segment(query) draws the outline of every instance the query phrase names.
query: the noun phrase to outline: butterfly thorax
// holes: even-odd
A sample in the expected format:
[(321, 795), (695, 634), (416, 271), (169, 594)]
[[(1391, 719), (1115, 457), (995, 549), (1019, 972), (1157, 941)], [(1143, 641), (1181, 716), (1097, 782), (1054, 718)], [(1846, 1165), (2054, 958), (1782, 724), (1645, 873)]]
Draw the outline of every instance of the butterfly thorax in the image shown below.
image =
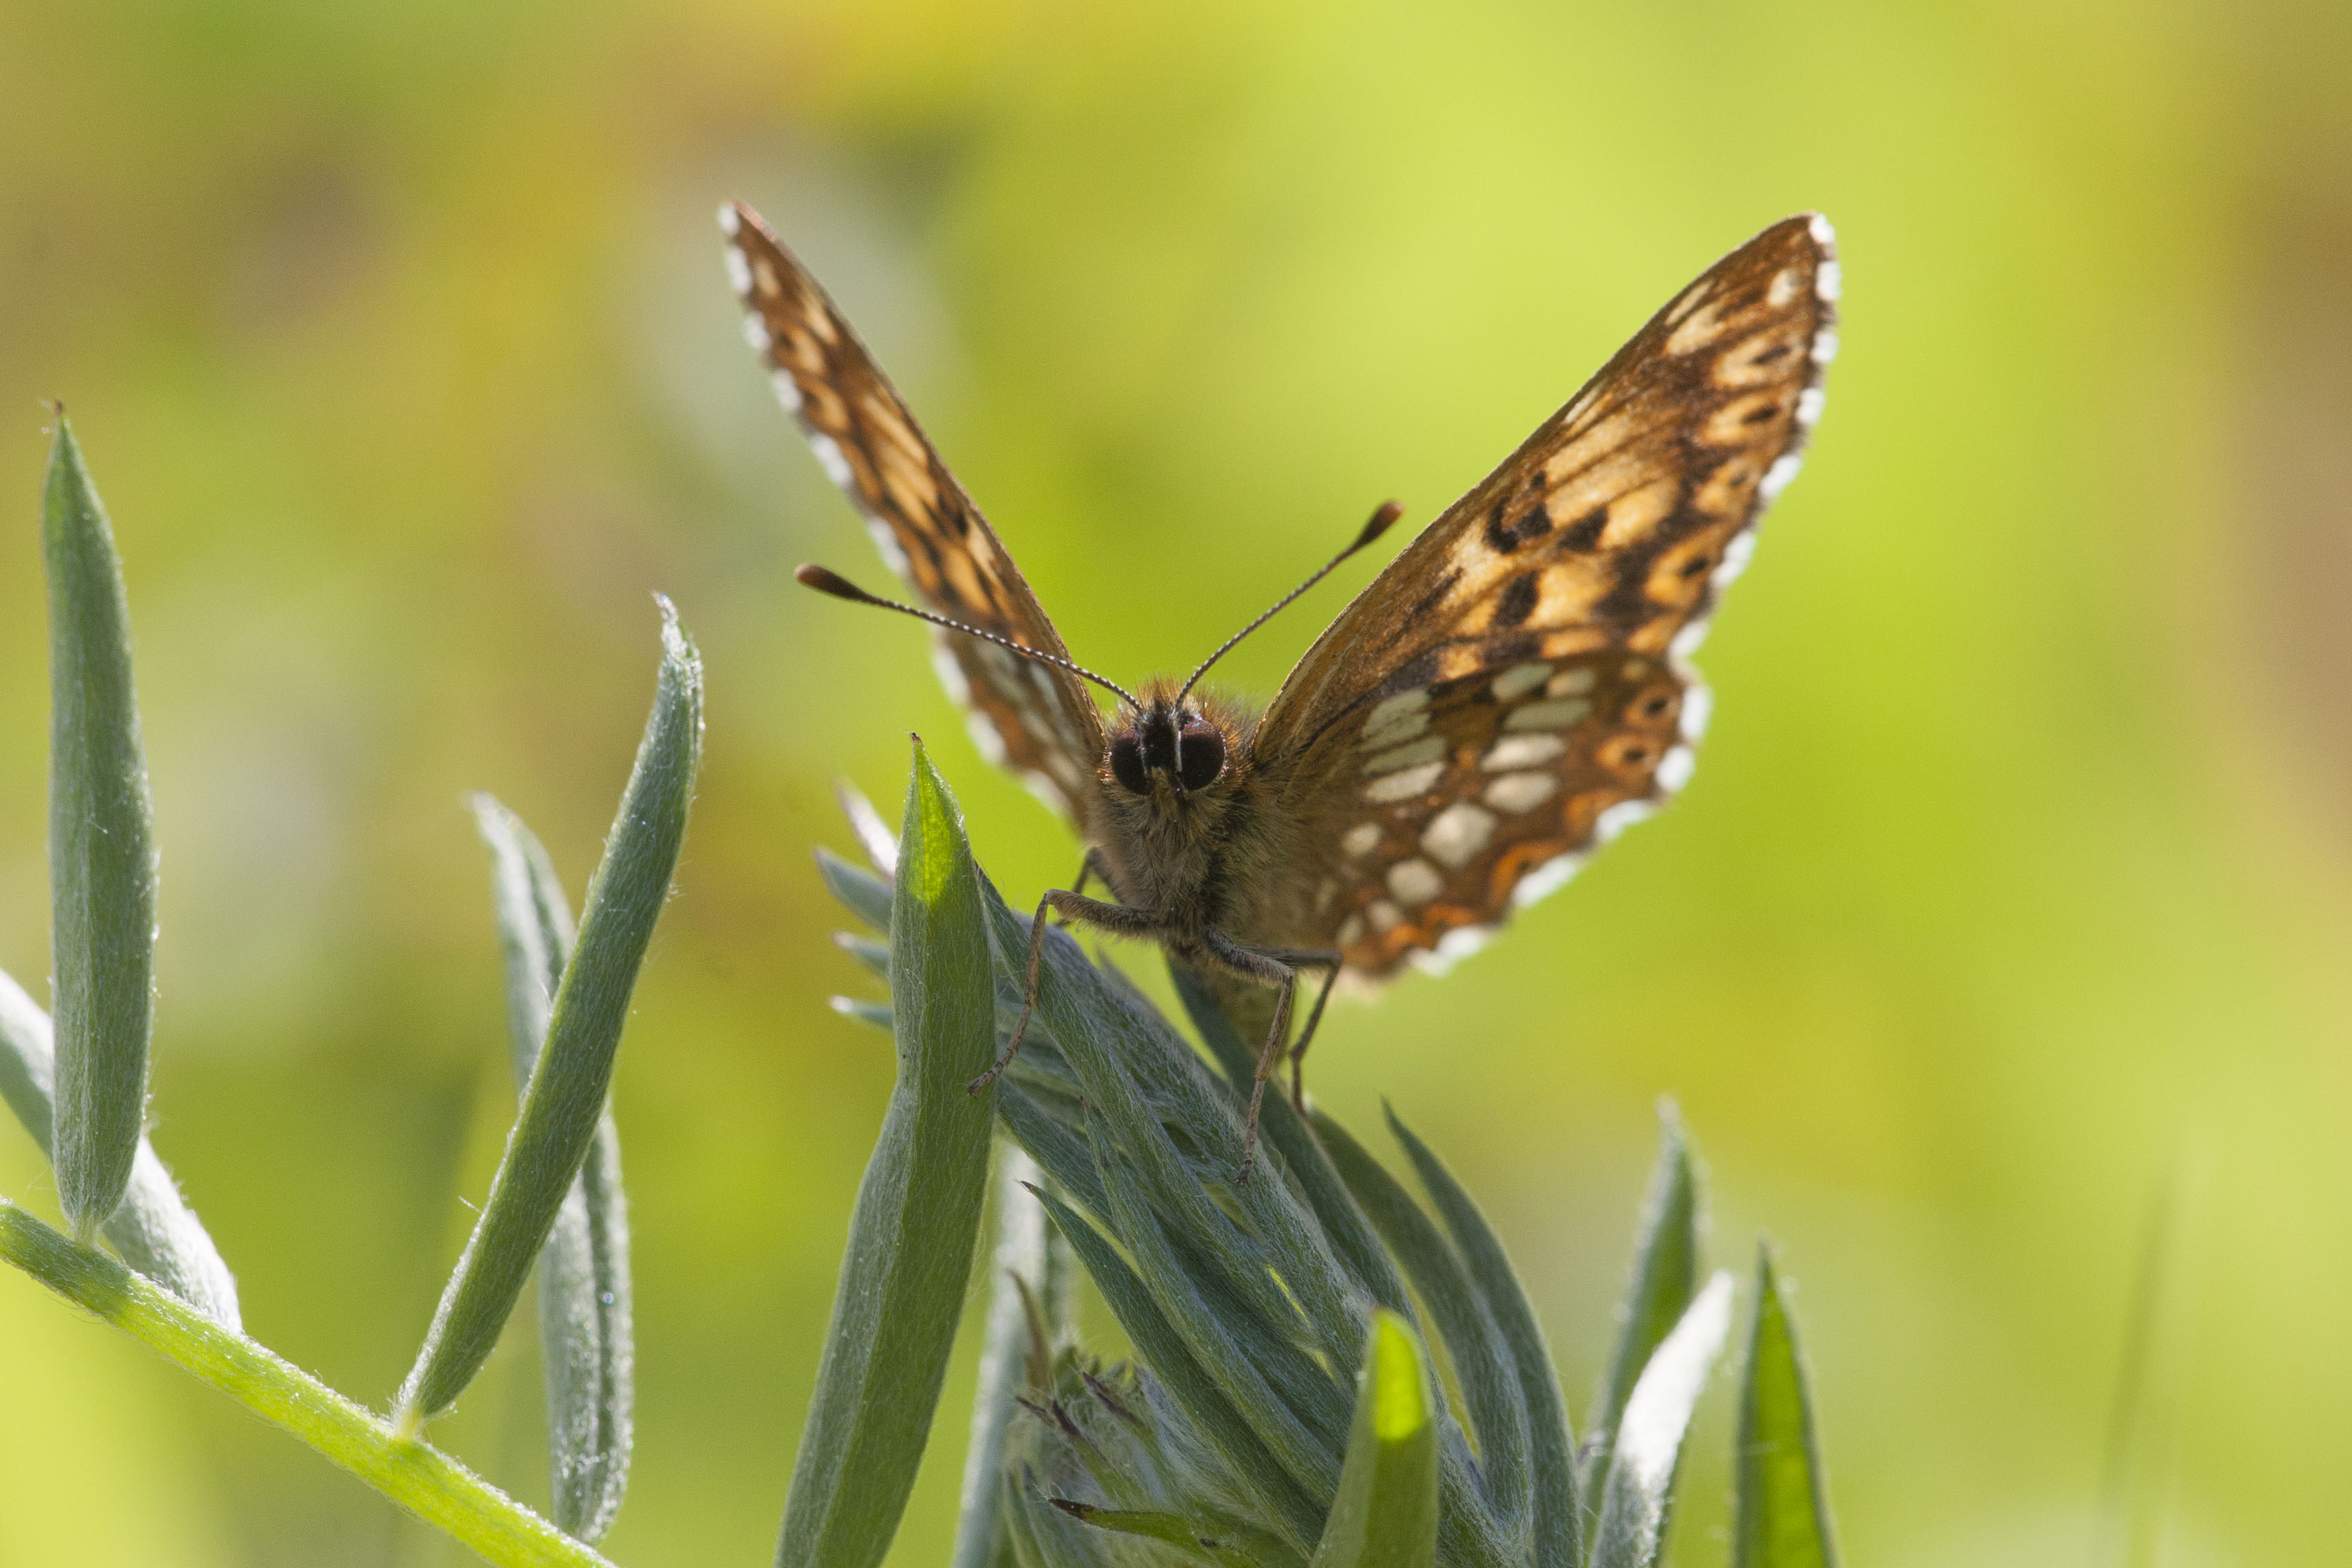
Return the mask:
[(1238, 703), (1195, 690), (1179, 706), (1174, 684), (1156, 682), (1143, 689), (1139, 706), (1123, 708), (1112, 723), (1098, 775), (1097, 858), (1120, 903), (1160, 916), (1174, 946), (1210, 925), (1248, 941), (1280, 925), (1285, 903), (1279, 873), (1290, 853), (1278, 814), (1268, 810), (1268, 781), (1251, 754), (1258, 717)]

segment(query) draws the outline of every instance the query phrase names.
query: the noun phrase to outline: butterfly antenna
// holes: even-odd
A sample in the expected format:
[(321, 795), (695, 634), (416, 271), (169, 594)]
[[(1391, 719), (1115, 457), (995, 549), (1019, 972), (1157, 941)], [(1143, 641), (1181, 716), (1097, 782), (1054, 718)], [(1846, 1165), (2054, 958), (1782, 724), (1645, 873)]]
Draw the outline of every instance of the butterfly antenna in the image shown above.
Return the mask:
[(1113, 692), (1132, 707), (1142, 706), (1125, 688), (1066, 658), (1021, 644), (1002, 635), (922, 609), (871, 594), (826, 568), (805, 563), (796, 570), (795, 579), (804, 586), (848, 601), (893, 610), (954, 632), (992, 643), (1024, 658), (1056, 666)]
[(1356, 553), (1373, 542), (1402, 516), (1402, 508), (1394, 499), (1382, 503), (1352, 542), (1289, 592), (1217, 648), (1190, 676), (1177, 697), (1178, 706), (1207, 671), (1231, 649)]

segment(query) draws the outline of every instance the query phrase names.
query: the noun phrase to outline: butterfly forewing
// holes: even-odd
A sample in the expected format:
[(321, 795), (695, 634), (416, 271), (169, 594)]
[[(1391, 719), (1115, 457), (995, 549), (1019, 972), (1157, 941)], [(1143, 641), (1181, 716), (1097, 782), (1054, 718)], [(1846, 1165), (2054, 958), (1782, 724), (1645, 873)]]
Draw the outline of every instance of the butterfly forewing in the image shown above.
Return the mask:
[(1720, 590), (1744, 564), (1759, 513), (1794, 475), (1798, 452), (1821, 407), (1821, 371), (1833, 353), (1837, 267), (1827, 223), (1803, 215), (1769, 228), (1688, 287), (1502, 465), (1428, 528), (1327, 631), (1292, 673), (1257, 734), (1257, 758), (1307, 819), (1307, 839), (1325, 852), (1307, 943), (1339, 946), (1354, 973), (1378, 977), (1410, 957), (1463, 951), (1512, 907), (1557, 884), (1597, 842), (1673, 791), (1686, 775), (1706, 695), (1684, 664)]
[[(845, 320), (808, 273), (749, 207), (733, 203), (720, 211), (732, 279), (747, 310), (747, 332), (768, 365), (778, 396), (796, 417), (820, 462), (866, 520), (886, 560), (932, 610), (1030, 647), (1067, 658), (1062, 641), (1001, 543)], [(1103, 741), (1100, 716), (1087, 688), (1074, 675), (971, 637), (940, 632), (935, 646), (942, 677), (968, 712), (977, 741), (1086, 831)]]

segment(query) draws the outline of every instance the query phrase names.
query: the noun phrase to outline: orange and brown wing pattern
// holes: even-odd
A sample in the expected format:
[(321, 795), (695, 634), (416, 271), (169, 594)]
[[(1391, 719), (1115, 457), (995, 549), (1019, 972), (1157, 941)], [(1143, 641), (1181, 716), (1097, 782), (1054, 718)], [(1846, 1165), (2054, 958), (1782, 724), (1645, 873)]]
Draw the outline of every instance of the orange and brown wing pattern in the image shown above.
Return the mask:
[[(821, 465), (863, 517), (886, 561), (933, 611), (1064, 659), (1068, 652), (1003, 547), (847, 324), (815, 281), (751, 209), (737, 202), (719, 209), (730, 274), (747, 311), (746, 334), (764, 359), (779, 398), (798, 421)], [(952, 695), (966, 708), (977, 743), (1084, 830), (1104, 742), (1098, 709), (1077, 677), (974, 638), (937, 632), (934, 659)]]
[(1707, 695), (1655, 656), (1614, 649), (1554, 660), (1532, 660), (1405, 689), (1373, 706), (1363, 723), (1334, 727), (1307, 758), (1300, 777), (1344, 780), (1333, 810), (1318, 817), (1323, 862), (1314, 946), (1338, 946), (1357, 977), (1383, 978), (1410, 958), (1438, 967), (1480, 945), (1510, 909), (1534, 901), (1569, 879), (1591, 851), (1653, 810), (1688, 777)]
[(1838, 267), (1827, 222), (1801, 214), (1764, 231), (1690, 285), (1504, 464), (1426, 529), (1322, 635), (1286, 682), (1257, 735), (1257, 757), (1339, 852), (1309, 940), (1340, 946), (1357, 973), (1381, 975), (1414, 954), (1445, 955), (1474, 944), (1470, 934), (1557, 883), (1583, 852), (1681, 784), (1706, 695), (1685, 664), (1720, 591), (1745, 565), (1760, 513), (1797, 473), (1798, 453), (1822, 409), (1821, 371), (1834, 353)]

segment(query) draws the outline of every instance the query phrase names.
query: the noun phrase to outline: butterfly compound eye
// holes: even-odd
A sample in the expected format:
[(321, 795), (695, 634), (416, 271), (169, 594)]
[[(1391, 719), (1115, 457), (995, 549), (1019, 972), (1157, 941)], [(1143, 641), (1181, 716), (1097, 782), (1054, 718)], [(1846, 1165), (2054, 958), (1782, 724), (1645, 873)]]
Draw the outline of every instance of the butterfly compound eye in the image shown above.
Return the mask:
[(1141, 745), (1135, 736), (1131, 733), (1121, 735), (1112, 741), (1109, 749), (1109, 762), (1114, 776), (1122, 788), (1135, 794), (1147, 794), (1149, 787), (1144, 766)]
[(1203, 720), (1196, 718), (1184, 723), (1181, 731), (1180, 781), (1187, 790), (1202, 789), (1213, 783), (1223, 771), (1226, 758), (1223, 737), (1216, 728)]

